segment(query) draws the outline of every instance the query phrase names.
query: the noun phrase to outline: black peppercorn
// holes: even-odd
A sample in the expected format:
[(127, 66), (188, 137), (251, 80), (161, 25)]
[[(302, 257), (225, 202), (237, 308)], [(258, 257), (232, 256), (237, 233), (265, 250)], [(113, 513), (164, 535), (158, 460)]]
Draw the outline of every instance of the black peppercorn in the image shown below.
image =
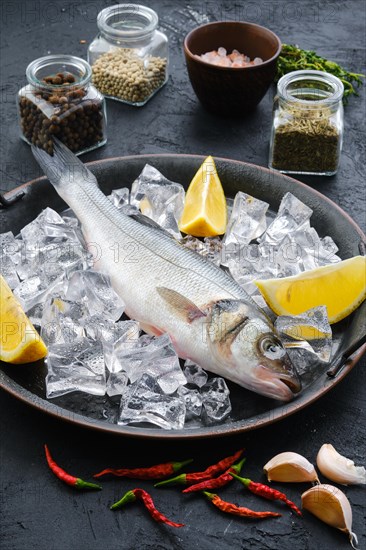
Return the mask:
[[(72, 150), (76, 152), (93, 146), (104, 140), (103, 115), (103, 98), (96, 98), (84, 103), (83, 99), (87, 94), (87, 90), (82, 88), (67, 90), (68, 86), (75, 85), (75, 78), (71, 73), (59, 73), (55, 75), (44, 76), (43, 81), (49, 89), (41, 89), (37, 94), (36, 104), (31, 95), (19, 97), (19, 106), (21, 127), (24, 137), (30, 142), (52, 154), (53, 148), (52, 136), (55, 135)], [(39, 103), (45, 101), (51, 105), (53, 114), (47, 118), (44, 107), (40, 108)], [(53, 85), (59, 88), (52, 89)]]

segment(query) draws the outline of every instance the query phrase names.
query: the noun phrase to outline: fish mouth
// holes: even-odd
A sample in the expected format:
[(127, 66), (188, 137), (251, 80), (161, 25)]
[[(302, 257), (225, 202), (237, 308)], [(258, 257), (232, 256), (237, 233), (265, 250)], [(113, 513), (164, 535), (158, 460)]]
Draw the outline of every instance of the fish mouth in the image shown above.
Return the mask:
[(283, 375), (281, 376), (271, 371), (266, 367), (262, 365), (258, 365), (255, 369), (256, 387), (255, 391), (263, 395), (282, 401), (289, 401), (293, 399), (295, 395), (300, 392), (302, 387), (300, 379), (296, 376)]
[(283, 377), (278, 379), (283, 383), (290, 389), (293, 394), (296, 394), (300, 392), (302, 388), (302, 386), (301, 382), (299, 378), (292, 378)]

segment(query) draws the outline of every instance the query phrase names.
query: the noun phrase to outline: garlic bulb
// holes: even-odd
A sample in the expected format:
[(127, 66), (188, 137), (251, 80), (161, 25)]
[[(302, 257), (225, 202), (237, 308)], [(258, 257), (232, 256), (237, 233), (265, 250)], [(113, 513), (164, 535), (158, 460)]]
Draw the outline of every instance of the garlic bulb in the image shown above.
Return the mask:
[(319, 469), (324, 476), (335, 482), (346, 485), (355, 484), (366, 484), (366, 471), (364, 467), (355, 465), (353, 461), (339, 454), (331, 444), (324, 444), (319, 450), (316, 461)]
[(299, 454), (294, 452), (283, 452), (272, 458), (264, 467), (264, 471), (267, 475), (268, 481), (297, 482), (315, 482), (320, 483), (314, 467), (306, 458)]
[(324, 522), (348, 534), (352, 547), (355, 548), (354, 543), (358, 543), (357, 537), (352, 531), (352, 510), (349, 502), (345, 494), (339, 489), (333, 486), (325, 484), (318, 484), (302, 494), (302, 508), (307, 510)]

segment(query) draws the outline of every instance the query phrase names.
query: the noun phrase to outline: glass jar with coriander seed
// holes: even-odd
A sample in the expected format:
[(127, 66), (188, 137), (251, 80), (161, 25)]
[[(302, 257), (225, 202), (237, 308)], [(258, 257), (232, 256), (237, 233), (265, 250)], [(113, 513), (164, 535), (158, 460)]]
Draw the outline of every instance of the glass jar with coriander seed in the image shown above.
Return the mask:
[(71, 55), (51, 55), (37, 59), (29, 64), (26, 70), (28, 84), (19, 91), (17, 97), (18, 115), (22, 138), (28, 143), (42, 148), (52, 155), (53, 149), (53, 137), (55, 136), (77, 155), (90, 151), (106, 143), (106, 125), (105, 100), (103, 96), (91, 83), (91, 67), (85, 60)]
[(93, 83), (106, 97), (136, 106), (143, 106), (168, 80), (168, 40), (165, 34), (158, 30), (158, 15), (150, 8), (136, 4), (118, 4), (104, 9), (98, 14), (97, 23), (99, 30), (99, 34), (90, 45), (88, 51), (88, 60), (93, 70)]
[(338, 168), (343, 137), (343, 107), (342, 100), (344, 88), (342, 82), (336, 77), (328, 73), (314, 70), (299, 70), (284, 75), (279, 81), (277, 87), (277, 94), (274, 101), (273, 118), (270, 146), (269, 167), (285, 173), (294, 174), (323, 175), (330, 176), (335, 174)]

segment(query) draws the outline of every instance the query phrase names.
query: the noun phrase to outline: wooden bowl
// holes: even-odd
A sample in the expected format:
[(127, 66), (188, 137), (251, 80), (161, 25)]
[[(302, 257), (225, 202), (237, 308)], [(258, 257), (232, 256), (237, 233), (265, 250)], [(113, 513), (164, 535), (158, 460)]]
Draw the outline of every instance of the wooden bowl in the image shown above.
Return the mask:
[[(189, 77), (193, 88), (199, 100), (206, 109), (216, 114), (227, 115), (243, 115), (253, 110), (263, 98), (275, 76), (277, 59), (281, 51), (281, 42), (277, 35), (267, 28), (249, 22), (214, 22), (196, 28), (187, 35), (184, 42), (184, 51)], [(239, 68), (223, 67), (210, 64), (197, 57), (207, 52), (218, 49), (223, 46), (229, 54), (235, 49), (253, 59), (257, 57), (263, 58), (263, 63), (258, 65)]]

